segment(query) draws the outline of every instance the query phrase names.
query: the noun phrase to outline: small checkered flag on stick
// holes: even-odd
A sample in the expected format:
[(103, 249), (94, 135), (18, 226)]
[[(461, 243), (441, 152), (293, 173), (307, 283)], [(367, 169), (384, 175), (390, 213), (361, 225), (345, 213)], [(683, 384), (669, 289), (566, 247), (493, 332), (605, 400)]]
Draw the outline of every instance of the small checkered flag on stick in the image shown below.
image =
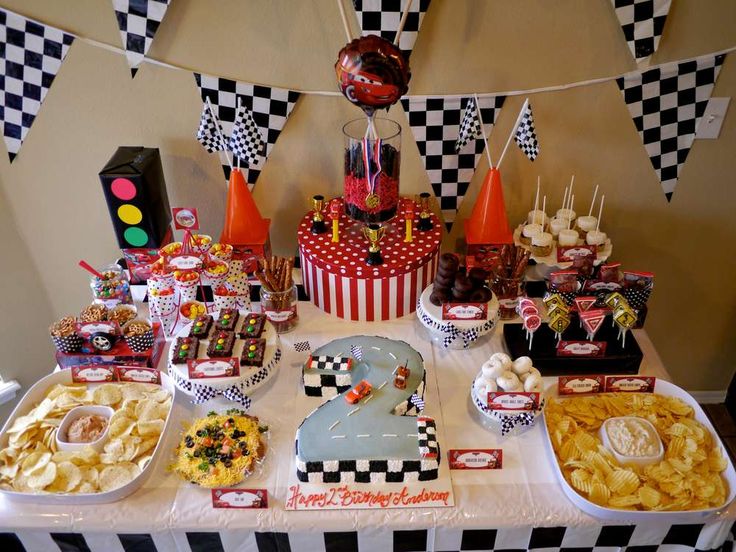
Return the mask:
[(415, 393), (411, 395), (410, 400), (411, 404), (415, 406), (419, 412), (423, 411), (425, 407), (425, 403), (424, 400), (417, 394)]
[(259, 156), (263, 154), (264, 144), (259, 130), (254, 120), (251, 112), (241, 103), (240, 98), (238, 98), (239, 107), (236, 113), (233, 129), (229, 144), (230, 150), (238, 160), (238, 162), (242, 161), (246, 166), (250, 166), (258, 162)]
[(208, 153), (213, 153), (219, 151), (225, 151), (226, 147), (222, 127), (219, 121), (215, 116), (210, 106), (206, 103), (204, 103), (199, 126), (196, 136), (198, 140)]
[(156, 32), (166, 13), (170, 0), (112, 0), (115, 13), (132, 76), (135, 77), (137, 71), (152, 43)]
[(293, 347), (296, 352), (306, 352), (312, 349), (309, 341), (302, 341), (300, 342), (295, 343)]
[(483, 130), (476, 102), (474, 98), (470, 98), (466, 106), (459, 131), (458, 139), (455, 145), (455, 151), (459, 152), (469, 141), (483, 136)]
[(515, 125), (498, 162), (499, 169), (512, 138), (527, 157), (533, 162), (538, 156), (540, 149), (534, 125), (532, 109), (527, 97), (520, 112)]

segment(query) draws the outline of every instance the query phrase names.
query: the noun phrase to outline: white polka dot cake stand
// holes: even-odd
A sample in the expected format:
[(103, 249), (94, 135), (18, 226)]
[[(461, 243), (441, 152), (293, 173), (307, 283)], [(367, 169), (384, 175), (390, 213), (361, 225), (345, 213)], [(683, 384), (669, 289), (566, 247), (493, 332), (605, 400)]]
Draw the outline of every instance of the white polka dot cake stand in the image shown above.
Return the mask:
[(384, 264), (368, 265), (366, 260), (369, 241), (352, 230), (356, 223), (343, 214), (338, 220), (339, 242), (332, 242), (331, 220), (327, 221), (328, 232), (316, 235), (311, 233), (312, 214), (308, 213), (301, 221), (298, 231), (298, 239), (304, 285), (311, 301), (321, 310), (347, 320), (373, 321), (394, 319), (414, 312), (422, 290), (431, 282), (437, 267), (442, 230), (441, 223), (436, 216), (432, 215), (433, 230), (421, 231), (417, 230), (420, 208), (415, 206), (411, 241), (405, 241), (405, 228), (406, 216), (403, 209), (395, 216), (379, 244)]
[[(235, 386), (241, 394), (248, 395), (269, 381), (278, 368), (282, 354), (280, 339), (271, 323), (267, 321), (260, 337), (266, 339), (266, 346), (262, 365), (257, 367), (247, 366), (240, 366), (240, 376), (196, 379), (189, 379), (187, 364), (173, 364), (174, 347), (173, 343), (169, 350), (168, 371), (179, 389), (191, 396), (206, 396), (212, 388), (219, 394)], [(240, 311), (240, 317), (235, 327), (236, 339), (231, 356), (239, 360), (244, 348), (246, 340), (236, 337), (242, 325), (246, 323), (246, 311)], [(206, 353), (210, 339), (201, 339), (199, 345), (197, 358), (202, 359), (209, 358)], [(176, 338), (189, 336), (190, 323), (176, 333), (174, 343)], [(209, 334), (213, 336), (216, 331), (213, 326)], [(212, 317), (217, 320), (217, 313)]]
[(442, 347), (452, 349), (464, 349), (469, 348), (477, 344), (481, 338), (492, 334), (498, 324), (499, 316), (499, 302), (494, 293), (487, 305), (487, 320), (442, 320), (442, 308), (431, 303), (429, 299), (434, 287), (432, 283), (425, 289), (420, 297), (416, 313), (417, 317), (421, 323), (428, 331), (433, 341), (437, 342)]

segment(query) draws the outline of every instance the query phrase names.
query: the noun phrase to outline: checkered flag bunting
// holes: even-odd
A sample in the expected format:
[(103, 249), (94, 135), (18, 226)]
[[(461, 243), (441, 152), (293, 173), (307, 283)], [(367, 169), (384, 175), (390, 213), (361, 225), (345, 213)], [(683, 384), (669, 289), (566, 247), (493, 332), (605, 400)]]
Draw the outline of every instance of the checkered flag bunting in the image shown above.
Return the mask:
[(483, 133), (476, 103), (474, 98), (470, 98), (465, 108), (463, 118), (460, 127), (457, 141), (455, 145), (455, 151), (458, 152), (471, 140), (482, 137)]
[(0, 9), (0, 73), (3, 77), (0, 81), (0, 115), (3, 125), (3, 135), (11, 163), (18, 153), (58, 72), (75, 37), (53, 27), (42, 24), (5, 10)]
[(306, 352), (312, 349), (309, 341), (302, 341), (294, 344), (293, 347), (296, 352)]
[[(455, 149), (463, 112), (473, 97), (434, 96), (432, 97), (408, 96), (400, 99), (407, 116), (434, 193), (439, 202), (447, 229), (450, 231), (459, 207), (472, 179), (478, 160), (484, 149), (484, 140), (477, 140), (461, 149), (459, 154)], [(478, 97), (482, 117), (484, 124), (483, 132), (488, 135), (505, 100), (505, 96)]]
[(208, 153), (213, 153), (217, 151), (225, 151), (226, 147), (222, 126), (218, 120), (213, 115), (207, 104), (204, 103), (199, 125), (196, 136), (198, 140)]
[(652, 55), (657, 49), (671, 4), (671, 0), (611, 0), (613, 6), (620, 25), (632, 54), (638, 63)]
[(536, 135), (531, 104), (527, 101), (522, 108), (514, 136), (514, 140), (525, 155), (532, 161), (536, 159), (540, 152), (539, 143)]
[[(375, 34), (393, 43), (405, 7), (408, 0), (352, 0), (354, 5), (363, 36)], [(413, 48), (425, 14), (432, 0), (413, 0), (407, 19), (399, 40), (399, 47), (408, 58)]]
[[(246, 172), (246, 180), (251, 186), (255, 183), (299, 96), (298, 92), (291, 90), (251, 84), (203, 74), (193, 73), (203, 101), (208, 98), (228, 137), (232, 134), (237, 112), (238, 100), (251, 114), (262, 140), (265, 138), (265, 147), (261, 147), (254, 162), (250, 163)], [(229, 180), (230, 166), (225, 161), (222, 165), (226, 180)], [(246, 165), (247, 159), (240, 158), (241, 165)], [(237, 153), (233, 163), (237, 162)]]
[(166, 13), (170, 0), (112, 0), (126, 55), (131, 72), (134, 78), (140, 65), (152, 44), (155, 34)]
[(241, 105), (237, 111), (229, 144), (229, 148), (233, 154), (248, 166), (257, 163), (259, 155), (263, 152), (264, 146), (259, 130), (253, 119), (252, 115), (245, 106)]
[(695, 138), (697, 128), (707, 106), (720, 71), (725, 55), (709, 55), (690, 61), (666, 64), (643, 72), (634, 72), (617, 79), (617, 83), (668, 201), (670, 201), (678, 180), (679, 175)]

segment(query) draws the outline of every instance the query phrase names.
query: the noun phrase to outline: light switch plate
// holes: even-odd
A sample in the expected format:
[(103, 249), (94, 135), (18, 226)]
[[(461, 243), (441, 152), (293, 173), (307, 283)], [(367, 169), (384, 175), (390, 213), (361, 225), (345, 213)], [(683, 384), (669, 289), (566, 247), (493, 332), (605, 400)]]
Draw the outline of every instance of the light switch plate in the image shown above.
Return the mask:
[(708, 103), (704, 114), (699, 123), (696, 133), (696, 139), (717, 139), (719, 135), (721, 127), (726, 115), (731, 97), (711, 97)]

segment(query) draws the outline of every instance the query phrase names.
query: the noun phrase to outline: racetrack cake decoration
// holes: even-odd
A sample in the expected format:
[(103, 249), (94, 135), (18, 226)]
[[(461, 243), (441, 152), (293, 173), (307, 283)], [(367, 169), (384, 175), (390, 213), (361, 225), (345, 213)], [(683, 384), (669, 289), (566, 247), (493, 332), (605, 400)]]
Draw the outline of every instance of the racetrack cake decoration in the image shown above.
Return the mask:
[(298, 481), (313, 483), (382, 483), (428, 481), (438, 478), (440, 457), (435, 420), (426, 416), (413, 417), (409, 414), (422, 411), (425, 374), (422, 356), (406, 343), (381, 337), (358, 336), (335, 340), (313, 351), (304, 368), (305, 394), (332, 397), (308, 415), (296, 432), (296, 468)]

